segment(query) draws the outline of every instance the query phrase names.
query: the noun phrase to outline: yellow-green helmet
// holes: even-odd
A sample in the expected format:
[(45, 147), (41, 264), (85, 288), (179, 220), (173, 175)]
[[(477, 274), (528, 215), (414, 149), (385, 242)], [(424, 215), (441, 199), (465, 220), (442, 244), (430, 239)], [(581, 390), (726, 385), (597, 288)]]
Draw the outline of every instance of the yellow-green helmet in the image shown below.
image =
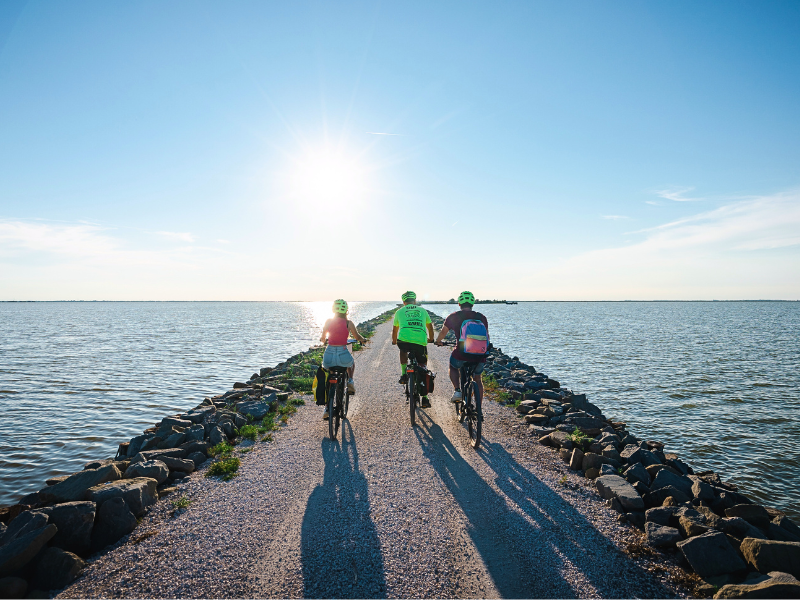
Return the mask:
[(348, 311), (348, 305), (346, 301), (342, 299), (338, 299), (334, 301), (332, 309), (334, 313), (346, 314)]
[(415, 292), (411, 291), (408, 291), (402, 294), (402, 301), (405, 302), (412, 300), (416, 300), (416, 296)]
[(475, 296), (471, 292), (467, 291), (463, 291), (459, 296), (457, 302), (460, 306), (462, 304), (466, 304), (475, 305)]

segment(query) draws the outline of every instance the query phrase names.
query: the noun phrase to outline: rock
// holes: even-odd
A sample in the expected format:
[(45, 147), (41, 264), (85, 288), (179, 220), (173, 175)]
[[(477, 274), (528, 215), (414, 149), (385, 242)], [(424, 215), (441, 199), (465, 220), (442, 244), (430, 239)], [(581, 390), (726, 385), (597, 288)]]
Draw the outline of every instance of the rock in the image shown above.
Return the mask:
[(645, 468), (639, 463), (635, 463), (623, 472), (623, 476), (628, 482), (632, 484), (636, 481), (639, 481), (649, 487), (651, 480), (650, 476)]
[(144, 451), (139, 453), (129, 461), (132, 464), (152, 460), (160, 460), (165, 457), (184, 458), (187, 456), (187, 450), (182, 448), (176, 448), (176, 449)]
[(609, 464), (603, 464), (600, 468), (600, 474), (603, 475), (618, 475), (618, 470)]
[(572, 413), (567, 415), (564, 422), (578, 428), (587, 433), (594, 430), (601, 430), (605, 425), (605, 421), (597, 417), (585, 416), (582, 417), (573, 415)]
[(207, 460), (207, 456), (201, 452), (195, 452), (186, 457), (194, 463), (196, 469)]
[(631, 485), (624, 479), (617, 475), (602, 475), (595, 480), (595, 484), (601, 496), (605, 499), (618, 498), (625, 512), (638, 511), (643, 511), (645, 507), (642, 499)]
[(0, 579), (0, 598), (5, 599), (24, 598), (28, 588), (26, 580), (19, 577), (4, 577)]
[(187, 473), (192, 473), (195, 469), (195, 465), (192, 460), (186, 459), (167, 457), (161, 457), (161, 459), (171, 472), (177, 471)]
[(788, 598), (800, 598), (800, 582), (793, 578), (791, 580), (783, 578), (777, 577), (775, 578), (770, 578), (755, 584), (732, 584), (724, 585), (714, 596), (715, 599), (759, 598), (767, 599)]
[(177, 432), (170, 435), (156, 446), (160, 449), (169, 449), (176, 448), (182, 444), (186, 439), (186, 434), (182, 432)]
[(683, 539), (680, 533), (677, 529), (650, 521), (646, 521), (644, 525), (644, 529), (646, 537), (646, 541), (648, 545), (656, 547), (673, 547)]
[(28, 531), (17, 536), (9, 538), (8, 533), (4, 537), (4, 543), (0, 548), (0, 577), (4, 577), (17, 571), (23, 567), (55, 536), (57, 529), (54, 524), (48, 524), (42, 527)]
[(574, 448), (571, 456), (569, 465), (570, 469), (575, 470), (581, 470), (584, 454), (582, 450), (578, 448)]
[(122, 475), (114, 464), (97, 469), (89, 469), (71, 475), (63, 481), (54, 485), (43, 488), (39, 493), (44, 502), (63, 503), (84, 500), (87, 490), (96, 485), (121, 479)]
[(186, 434), (185, 441), (187, 442), (198, 441), (202, 441), (205, 436), (205, 431), (202, 425), (197, 424), (191, 427)]
[(601, 465), (609, 463), (609, 459), (604, 458), (600, 455), (591, 452), (584, 454), (582, 461), (582, 470), (586, 471), (588, 469), (596, 469), (599, 471)]
[(101, 460), (90, 461), (84, 465), (83, 470), (96, 469), (111, 465), (115, 462), (113, 459), (105, 459)]
[(566, 433), (562, 431), (555, 431), (550, 434), (551, 441), (553, 445), (559, 448), (563, 448), (569, 450), (573, 448), (572, 440), (571, 436)]
[(698, 513), (702, 514), (705, 519), (705, 524), (712, 528), (721, 530), (722, 518), (717, 515), (711, 509), (703, 505), (699, 505), (694, 508)]
[(608, 446), (603, 449), (601, 453), (602, 457), (608, 458), (617, 462), (621, 462), (621, 457), (619, 452), (615, 448)]
[(137, 519), (123, 498), (118, 496), (110, 499), (103, 503), (98, 512), (98, 516), (92, 536), (92, 545), (95, 550), (100, 550), (116, 542), (122, 537), (133, 531), (137, 524)]
[(640, 463), (645, 466), (660, 464), (658, 457), (653, 452), (634, 445), (627, 445), (621, 453), (621, 458), (629, 464)]
[(41, 511), (24, 511), (11, 521), (0, 538), (0, 547), (10, 543), (16, 539), (33, 531), (41, 528), (48, 524), (49, 517)]
[(524, 418), (525, 422), (529, 424), (535, 424), (543, 422), (548, 420), (548, 418), (545, 414), (529, 413)]
[(255, 420), (260, 420), (264, 418), (270, 410), (270, 403), (263, 400), (258, 400), (254, 401), (247, 401), (236, 403), (236, 410), (244, 415), (248, 415)]
[(249, 387), (246, 383), (240, 382), (235, 382), (233, 385), (233, 389), (245, 389)]
[(87, 555), (91, 548), (91, 534), (95, 518), (96, 506), (93, 502), (83, 501), (66, 503), (39, 509), (38, 511), (48, 516), (48, 522), (54, 524), (57, 528), (57, 532), (51, 541), (51, 545), (80, 555)]
[(646, 520), (645, 519), (645, 513), (638, 511), (626, 513), (626, 518), (629, 523), (635, 527), (640, 530), (644, 530)]
[(682, 504), (686, 502), (689, 502), (690, 498), (677, 489), (671, 486), (667, 486), (656, 490), (652, 490), (643, 497), (646, 506), (651, 507), (655, 507), (663, 505), (665, 500), (669, 497), (673, 498), (677, 504)]
[(179, 427), (184, 429), (189, 428), (193, 425), (192, 421), (171, 417), (166, 417), (162, 419), (158, 429), (166, 429), (168, 430), (173, 427)]
[(182, 445), (181, 448), (183, 450), (187, 453), (186, 457), (189, 458), (190, 455), (198, 452), (208, 456), (208, 451), (211, 446), (209, 442), (203, 441), (197, 442), (189, 442)]
[(719, 520), (718, 528), (725, 533), (733, 536), (742, 540), (748, 537), (767, 540), (767, 536), (762, 531), (743, 519), (738, 517), (727, 517)]
[(685, 476), (692, 473), (692, 469), (687, 464), (680, 460), (676, 457), (677, 458), (669, 458), (665, 460), (665, 464), (670, 467), (676, 470), (677, 474)]
[(639, 495), (643, 497), (650, 492), (648, 487), (639, 481), (635, 481), (632, 485)]
[(715, 495), (712, 487), (708, 484), (699, 479), (695, 479), (692, 484), (691, 491), (693, 497), (705, 503), (710, 504), (714, 501)]
[(765, 573), (772, 571), (779, 571), (790, 574), (796, 578), (800, 578), (800, 543), (757, 539), (748, 537), (744, 539), (740, 547), (741, 552), (748, 564), (760, 572)]
[(88, 498), (97, 503), (100, 509), (106, 501), (118, 497), (123, 498), (131, 511), (136, 516), (141, 516), (147, 507), (155, 503), (157, 498), (156, 492), (157, 480), (143, 477), (130, 479), (100, 485), (89, 489), (87, 493)]
[(65, 474), (67, 475), (62, 475), (56, 476), (49, 478), (45, 481), (46, 485), (51, 486), (61, 482), (70, 477), (70, 474)]
[(126, 456), (131, 457), (135, 456), (142, 448), (145, 443), (155, 435), (152, 434), (145, 434), (131, 438), (127, 451)]
[(131, 464), (125, 472), (123, 477), (126, 479), (141, 478), (146, 478), (155, 479), (159, 485), (164, 482), (169, 476), (169, 467), (161, 460), (146, 460), (148, 461), (139, 462)]
[(50, 547), (44, 551), (37, 567), (37, 583), (39, 588), (46, 590), (62, 589), (76, 579), (86, 564), (79, 556), (57, 547)]
[(762, 506), (751, 504), (739, 504), (724, 510), (727, 517), (738, 517), (743, 519), (755, 526), (761, 529), (766, 529), (770, 523), (770, 519), (766, 509)]
[(704, 579), (711, 577), (744, 571), (746, 566), (723, 533), (714, 531), (679, 542), (677, 546), (697, 574)]
[(571, 450), (565, 449), (566, 448), (562, 448), (558, 450), (559, 454), (559, 456), (563, 462), (568, 463), (570, 462), (571, 458)]
[(653, 491), (670, 486), (681, 491), (688, 499), (693, 497), (692, 487), (693, 482), (685, 477), (677, 475), (666, 469), (662, 469), (656, 475), (649, 487)]
[(212, 447), (216, 446), (224, 441), (227, 442), (227, 437), (223, 430), (220, 426), (215, 426), (211, 431), (209, 435), (209, 441)]
[(601, 475), (600, 469), (592, 467), (593, 468), (588, 468), (584, 470), (584, 476), (589, 479), (593, 480), (597, 478)]
[(676, 516), (677, 510), (675, 507), (657, 507), (649, 509), (645, 512), (645, 517), (646, 521), (655, 523), (664, 526), (671, 526), (671, 520)]
[(679, 526), (678, 528), (684, 538), (694, 537), (708, 532), (710, 528), (705, 523), (702, 517), (698, 517), (686, 515), (679, 516)]
[(795, 536), (785, 529), (773, 522), (771, 522), (766, 530), (765, 530), (769, 539), (780, 541), (796, 542), (800, 542), (800, 538)]
[(798, 538), (800, 538), (800, 527), (799, 527), (787, 517), (784, 515), (780, 515), (773, 519), (773, 522), (781, 527)]
[(159, 435), (155, 435), (157, 436), (152, 437), (142, 444), (140, 452), (148, 451), (152, 449), (157, 447), (164, 439)]

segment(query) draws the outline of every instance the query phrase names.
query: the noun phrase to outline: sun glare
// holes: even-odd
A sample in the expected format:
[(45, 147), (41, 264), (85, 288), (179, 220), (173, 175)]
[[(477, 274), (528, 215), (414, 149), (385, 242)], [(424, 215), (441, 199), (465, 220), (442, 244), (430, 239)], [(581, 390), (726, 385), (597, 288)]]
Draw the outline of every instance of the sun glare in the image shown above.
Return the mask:
[(316, 151), (309, 152), (296, 161), (291, 177), (290, 186), (290, 194), (295, 201), (307, 206), (338, 208), (349, 207), (364, 199), (367, 187), (367, 170), (358, 159), (343, 152), (331, 149), (324, 149)]

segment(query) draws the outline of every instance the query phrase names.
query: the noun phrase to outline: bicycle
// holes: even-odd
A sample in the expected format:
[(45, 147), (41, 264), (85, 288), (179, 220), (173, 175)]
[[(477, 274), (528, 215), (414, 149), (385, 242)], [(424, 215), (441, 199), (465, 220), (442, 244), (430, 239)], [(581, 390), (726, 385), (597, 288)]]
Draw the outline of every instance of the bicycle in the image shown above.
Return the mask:
[[(341, 420), (347, 418), (351, 393), (347, 388), (348, 374), (348, 367), (331, 367), (329, 370), (329, 375), (327, 383), (327, 402), (329, 437), (332, 440), (336, 440)], [(353, 339), (348, 339), (348, 345), (357, 341)]]
[(417, 373), (422, 373), (423, 369), (428, 370), (418, 363), (416, 356), (413, 352), (408, 352), (408, 363), (406, 373), (405, 393), (407, 401), (409, 405), (410, 419), (412, 428), (416, 425), (416, 409), (420, 402), (420, 397), (418, 387)]
[[(466, 420), (470, 443), (473, 448), (477, 449), (481, 443), (483, 417), (482, 408), (482, 399), (475, 382), (473, 378), (475, 370), (480, 363), (465, 362), (459, 370), (460, 376), (460, 389), (462, 396), (462, 401), (454, 404), (457, 418), (461, 424)], [(442, 341), (441, 346), (457, 346), (457, 342), (448, 342)]]

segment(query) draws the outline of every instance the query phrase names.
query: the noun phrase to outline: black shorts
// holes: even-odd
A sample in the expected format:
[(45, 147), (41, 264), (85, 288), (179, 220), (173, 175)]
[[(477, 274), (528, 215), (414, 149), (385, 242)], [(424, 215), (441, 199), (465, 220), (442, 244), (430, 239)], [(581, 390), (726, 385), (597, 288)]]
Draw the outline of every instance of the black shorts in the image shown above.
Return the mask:
[(418, 363), (422, 364), (427, 363), (427, 345), (417, 344), (398, 340), (397, 345), (400, 350), (413, 354), (416, 358)]

